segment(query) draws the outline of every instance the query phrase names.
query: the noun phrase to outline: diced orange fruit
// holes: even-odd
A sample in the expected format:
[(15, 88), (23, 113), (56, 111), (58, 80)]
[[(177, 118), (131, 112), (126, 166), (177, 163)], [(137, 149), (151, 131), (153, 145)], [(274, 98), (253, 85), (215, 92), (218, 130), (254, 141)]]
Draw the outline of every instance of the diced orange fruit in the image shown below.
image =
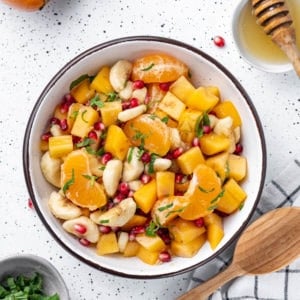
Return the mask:
[(224, 118), (228, 116), (230, 116), (233, 120), (233, 127), (235, 128), (242, 125), (242, 121), (238, 111), (235, 106), (230, 100), (227, 100), (220, 103), (215, 107), (213, 109), (218, 118)]
[(136, 256), (139, 250), (140, 246), (140, 244), (135, 241), (129, 241), (126, 246), (124, 251), (123, 254), (124, 257), (131, 257)]
[(170, 86), (169, 90), (184, 103), (186, 104), (186, 102), (189, 96), (193, 91), (194, 93), (195, 88), (189, 80), (184, 76), (181, 76)]
[(73, 145), (72, 136), (70, 135), (62, 135), (60, 136), (53, 136), (49, 138), (49, 152), (51, 157), (54, 158), (59, 158), (64, 156), (71, 152), (73, 149)]
[(100, 69), (100, 70), (91, 83), (91, 88), (95, 90), (99, 93), (109, 94), (110, 93), (114, 91), (114, 90), (109, 80), (110, 68), (107, 66), (105, 66)]
[(172, 118), (178, 121), (181, 115), (185, 109), (185, 104), (174, 95), (170, 92), (167, 92), (163, 99), (161, 101), (158, 106), (159, 109), (163, 111)]
[(165, 171), (161, 171), (156, 173), (157, 196), (158, 198), (159, 199), (165, 197), (174, 195), (175, 179), (175, 173), (173, 172)]
[(194, 220), (207, 215), (213, 211), (217, 204), (221, 195), (221, 182), (216, 173), (213, 169), (209, 167), (204, 164), (199, 164), (195, 169), (193, 173), (193, 178), (191, 179), (189, 187), (187, 191), (184, 196), (189, 199), (189, 203), (187, 207), (181, 212), (179, 214), (180, 217), (187, 220)]
[(164, 123), (158, 118), (150, 114), (143, 114), (133, 119), (128, 121), (124, 127), (124, 131), (126, 135), (129, 139), (132, 144), (136, 146), (143, 146), (147, 150), (158, 155), (163, 156), (169, 151), (171, 144), (170, 134), (169, 129), (165, 123)]
[(203, 135), (200, 139), (200, 146), (203, 153), (207, 155), (213, 155), (223, 151), (229, 150), (228, 149), (230, 145), (230, 139), (224, 135), (219, 135), (213, 132), (211, 132), (211, 133)]
[(186, 65), (182, 62), (176, 58), (167, 54), (161, 53), (159, 54), (152, 54), (141, 57), (137, 59), (133, 62), (132, 79), (135, 80), (142, 80), (146, 83), (150, 83), (157, 82), (161, 83), (166, 82), (171, 82), (177, 80), (181, 75), (188, 76), (188, 69)]
[(152, 265), (156, 264), (158, 261), (159, 256), (159, 252), (157, 251), (150, 251), (142, 246), (140, 246), (138, 250), (136, 256), (140, 259), (145, 263)]
[(109, 232), (111, 233), (101, 235), (98, 242), (96, 247), (97, 249), (97, 254), (101, 255), (105, 255), (119, 252), (119, 249), (116, 234), (115, 232)]
[(157, 235), (153, 236), (149, 236), (144, 233), (143, 233), (136, 235), (136, 241), (142, 246), (148, 250), (152, 252), (158, 251), (162, 251), (165, 247), (165, 245), (162, 239)]
[(107, 199), (102, 186), (97, 182), (93, 178), (89, 165), (89, 160), (88, 155), (85, 150), (76, 150), (67, 155), (61, 168), (61, 177), (63, 190), (67, 198), (73, 202), (76, 205), (89, 208), (90, 210), (94, 210), (101, 207), (107, 203)]
[(83, 104), (88, 102), (95, 94), (95, 90), (91, 89), (90, 84), (90, 79), (88, 78), (86, 78), (77, 85), (71, 89), (70, 93), (76, 101), (76, 102), (81, 103)]
[(187, 175), (192, 174), (192, 173), (197, 166), (197, 165), (205, 163), (205, 160), (201, 151), (199, 147), (192, 147), (177, 158), (177, 163), (182, 172), (182, 173)]
[(134, 215), (126, 224), (121, 227), (122, 230), (124, 231), (128, 231), (134, 227), (136, 226), (140, 226), (145, 224), (147, 220), (147, 217), (140, 215)]

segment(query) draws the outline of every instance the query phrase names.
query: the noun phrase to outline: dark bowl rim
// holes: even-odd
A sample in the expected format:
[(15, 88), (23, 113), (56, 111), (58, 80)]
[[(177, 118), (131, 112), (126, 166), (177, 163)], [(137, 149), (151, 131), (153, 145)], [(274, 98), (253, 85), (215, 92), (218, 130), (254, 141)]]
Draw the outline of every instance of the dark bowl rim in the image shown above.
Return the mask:
[[(122, 37), (98, 44), (80, 53), (63, 66), (52, 78), (48, 83), (38, 98), (33, 108), (26, 126), (23, 143), (23, 169), (26, 185), (31, 199), (42, 222), (52, 236), (65, 250), (78, 259), (86, 264), (104, 272), (122, 277), (136, 279), (152, 279), (169, 277), (186, 273), (206, 264), (218, 256), (233, 244), (248, 224), (256, 208), (261, 196), (264, 185), (266, 170), (266, 144), (262, 125), (255, 107), (246, 91), (232, 73), (219, 62), (215, 59), (201, 50), (190, 45), (175, 39), (157, 36), (143, 35), (133, 36)], [(38, 202), (35, 198), (30, 176), (30, 161), (28, 148), (32, 125), (36, 114), (45, 96), (60, 77), (70, 68), (86, 56), (105, 48), (119, 44), (134, 41), (156, 42), (174, 45), (188, 50), (203, 57), (212, 63), (228, 77), (243, 96), (253, 115), (259, 133), (262, 153), (261, 180), (257, 196), (252, 209), (247, 218), (227, 243), (212, 255), (208, 258), (202, 261), (184, 269), (163, 274), (147, 275), (140, 275), (128, 274), (109, 269), (82, 257), (60, 240), (47, 222), (38, 206)]]

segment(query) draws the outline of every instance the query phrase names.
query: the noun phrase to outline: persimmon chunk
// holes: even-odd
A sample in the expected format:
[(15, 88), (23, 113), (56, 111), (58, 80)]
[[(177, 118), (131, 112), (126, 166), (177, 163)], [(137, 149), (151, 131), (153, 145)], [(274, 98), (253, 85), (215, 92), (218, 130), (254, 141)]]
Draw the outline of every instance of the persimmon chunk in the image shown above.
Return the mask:
[(160, 120), (157, 116), (150, 114), (143, 114), (127, 122), (124, 127), (124, 131), (126, 135), (129, 139), (132, 144), (136, 146), (142, 146), (147, 150), (158, 155), (163, 156), (169, 151), (171, 144), (170, 134), (169, 129), (165, 123)]
[(221, 181), (214, 170), (204, 164), (199, 164), (195, 169), (188, 189), (184, 196), (189, 200), (189, 204), (179, 215), (182, 219), (189, 220), (195, 220), (201, 217), (203, 217), (211, 213), (216, 207), (219, 199), (222, 195)]
[(171, 82), (177, 80), (181, 75), (188, 76), (188, 68), (185, 64), (174, 57), (163, 53), (158, 54), (152, 54), (141, 57), (137, 59), (133, 62), (132, 79), (135, 80), (142, 80), (146, 83), (150, 83), (159, 82), (157, 83)]
[(81, 149), (82, 150), (76, 150), (67, 155), (61, 168), (61, 176), (63, 191), (65, 194), (65, 196), (75, 204), (81, 207), (85, 207), (91, 209), (89, 210), (94, 210), (101, 207), (106, 204), (107, 198), (105, 194), (102, 186), (96, 180), (95, 176), (93, 176), (90, 170), (89, 164), (89, 160), (88, 155), (86, 151)]

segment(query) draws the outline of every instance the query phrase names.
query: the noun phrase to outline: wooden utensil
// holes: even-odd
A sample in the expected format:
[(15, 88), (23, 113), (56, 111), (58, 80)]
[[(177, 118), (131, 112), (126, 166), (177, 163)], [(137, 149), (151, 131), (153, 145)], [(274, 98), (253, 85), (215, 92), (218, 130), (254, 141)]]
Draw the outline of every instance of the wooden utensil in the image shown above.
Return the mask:
[(287, 207), (274, 210), (262, 216), (248, 227), (241, 236), (238, 241), (235, 250), (232, 262), (228, 268), (211, 279), (195, 288), (178, 298), (178, 300), (204, 300), (218, 288), (227, 282), (236, 277), (247, 274), (263, 274), (273, 272), (283, 268), (295, 259), (300, 255), (300, 207)]
[(300, 77), (300, 53), (296, 45), (296, 36), (294, 27), (292, 25), (293, 21), (284, 0), (252, 0), (253, 13), (257, 20), (257, 23), (262, 26), (265, 33), (270, 36), (273, 42), (278, 45), (287, 56), (292, 63), (295, 70), (298, 76)]

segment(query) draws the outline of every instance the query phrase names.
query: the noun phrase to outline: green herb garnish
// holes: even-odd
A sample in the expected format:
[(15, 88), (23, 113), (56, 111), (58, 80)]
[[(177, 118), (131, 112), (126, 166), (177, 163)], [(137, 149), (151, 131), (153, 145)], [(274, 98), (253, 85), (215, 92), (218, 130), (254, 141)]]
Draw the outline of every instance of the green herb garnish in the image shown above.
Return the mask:
[(90, 146), (92, 144), (96, 142), (92, 139), (88, 138), (85, 137), (82, 141), (76, 144), (76, 146), (77, 148)]
[(163, 211), (172, 207), (173, 207), (174, 204), (172, 203), (169, 204), (158, 208), (159, 211)]
[(99, 95), (96, 95), (95, 97), (90, 100), (90, 105), (93, 106), (97, 106), (95, 107), (100, 108), (104, 107), (104, 102), (101, 100), (100, 99)]
[(154, 173), (155, 169), (154, 171), (154, 164), (155, 160), (159, 157), (155, 154), (153, 152), (151, 155), (150, 163), (149, 161), (148, 171), (150, 174)]
[(84, 74), (82, 75), (75, 80), (73, 81), (72, 82), (70, 85), (69, 89), (71, 90), (76, 86), (83, 81), (88, 78), (89, 78), (91, 77), (87, 74)]
[(107, 219), (103, 220), (100, 220), (100, 224), (105, 224), (109, 223), (109, 220)]
[(223, 189), (215, 198), (210, 201), (211, 204), (216, 202), (217, 200), (223, 196), (225, 191)]
[(117, 93), (116, 92), (112, 92), (108, 94), (107, 102), (108, 100), (108, 102), (112, 102), (116, 100), (117, 98)]
[(133, 156), (134, 147), (130, 147), (128, 155), (127, 161), (129, 164), (132, 160)]
[(66, 182), (63, 186), (63, 192), (65, 195), (65, 193), (69, 188), (71, 185), (75, 183), (75, 177), (74, 170), (72, 167), (72, 174), (71, 179), (70, 179), (67, 181)]
[(200, 186), (198, 186), (198, 188), (201, 192), (205, 193), (209, 193), (215, 190), (214, 188), (209, 189), (209, 190), (204, 188)]
[(166, 124), (168, 123), (169, 119), (169, 118), (170, 117), (166, 116), (162, 118), (161, 121)]
[(152, 67), (156, 64), (152, 63), (147, 67), (142, 69), (142, 71), (147, 71), (151, 69), (152, 68), (154, 68)]
[(93, 175), (83, 174), (82, 176), (87, 179), (91, 181), (91, 186), (95, 186), (94, 185), (96, 181), (99, 177)]
[(147, 236), (151, 236), (152, 237), (156, 236), (156, 234), (157, 230), (161, 227), (152, 220), (151, 221), (147, 227), (146, 226), (145, 232)]
[(179, 209), (175, 210), (173, 210), (171, 211), (166, 214), (166, 219), (168, 217), (173, 213), (180, 213), (184, 211), (186, 207), (186, 206)]
[(210, 120), (208, 114), (205, 112), (204, 111), (203, 115), (198, 117), (196, 121), (195, 128), (195, 133), (196, 137), (200, 138), (203, 134), (203, 126), (210, 126)]
[(51, 296), (47, 296), (43, 291), (43, 280), (42, 275), (38, 273), (34, 273), (31, 277), (28, 277), (23, 275), (15, 276), (17, 277), (8, 276), (1, 281), (0, 288), (0, 299), (9, 300), (60, 300), (59, 295), (56, 293)]
[(81, 113), (81, 117), (82, 119), (85, 123), (89, 123), (88, 122), (85, 118), (85, 114), (87, 113), (87, 110), (85, 110)]

